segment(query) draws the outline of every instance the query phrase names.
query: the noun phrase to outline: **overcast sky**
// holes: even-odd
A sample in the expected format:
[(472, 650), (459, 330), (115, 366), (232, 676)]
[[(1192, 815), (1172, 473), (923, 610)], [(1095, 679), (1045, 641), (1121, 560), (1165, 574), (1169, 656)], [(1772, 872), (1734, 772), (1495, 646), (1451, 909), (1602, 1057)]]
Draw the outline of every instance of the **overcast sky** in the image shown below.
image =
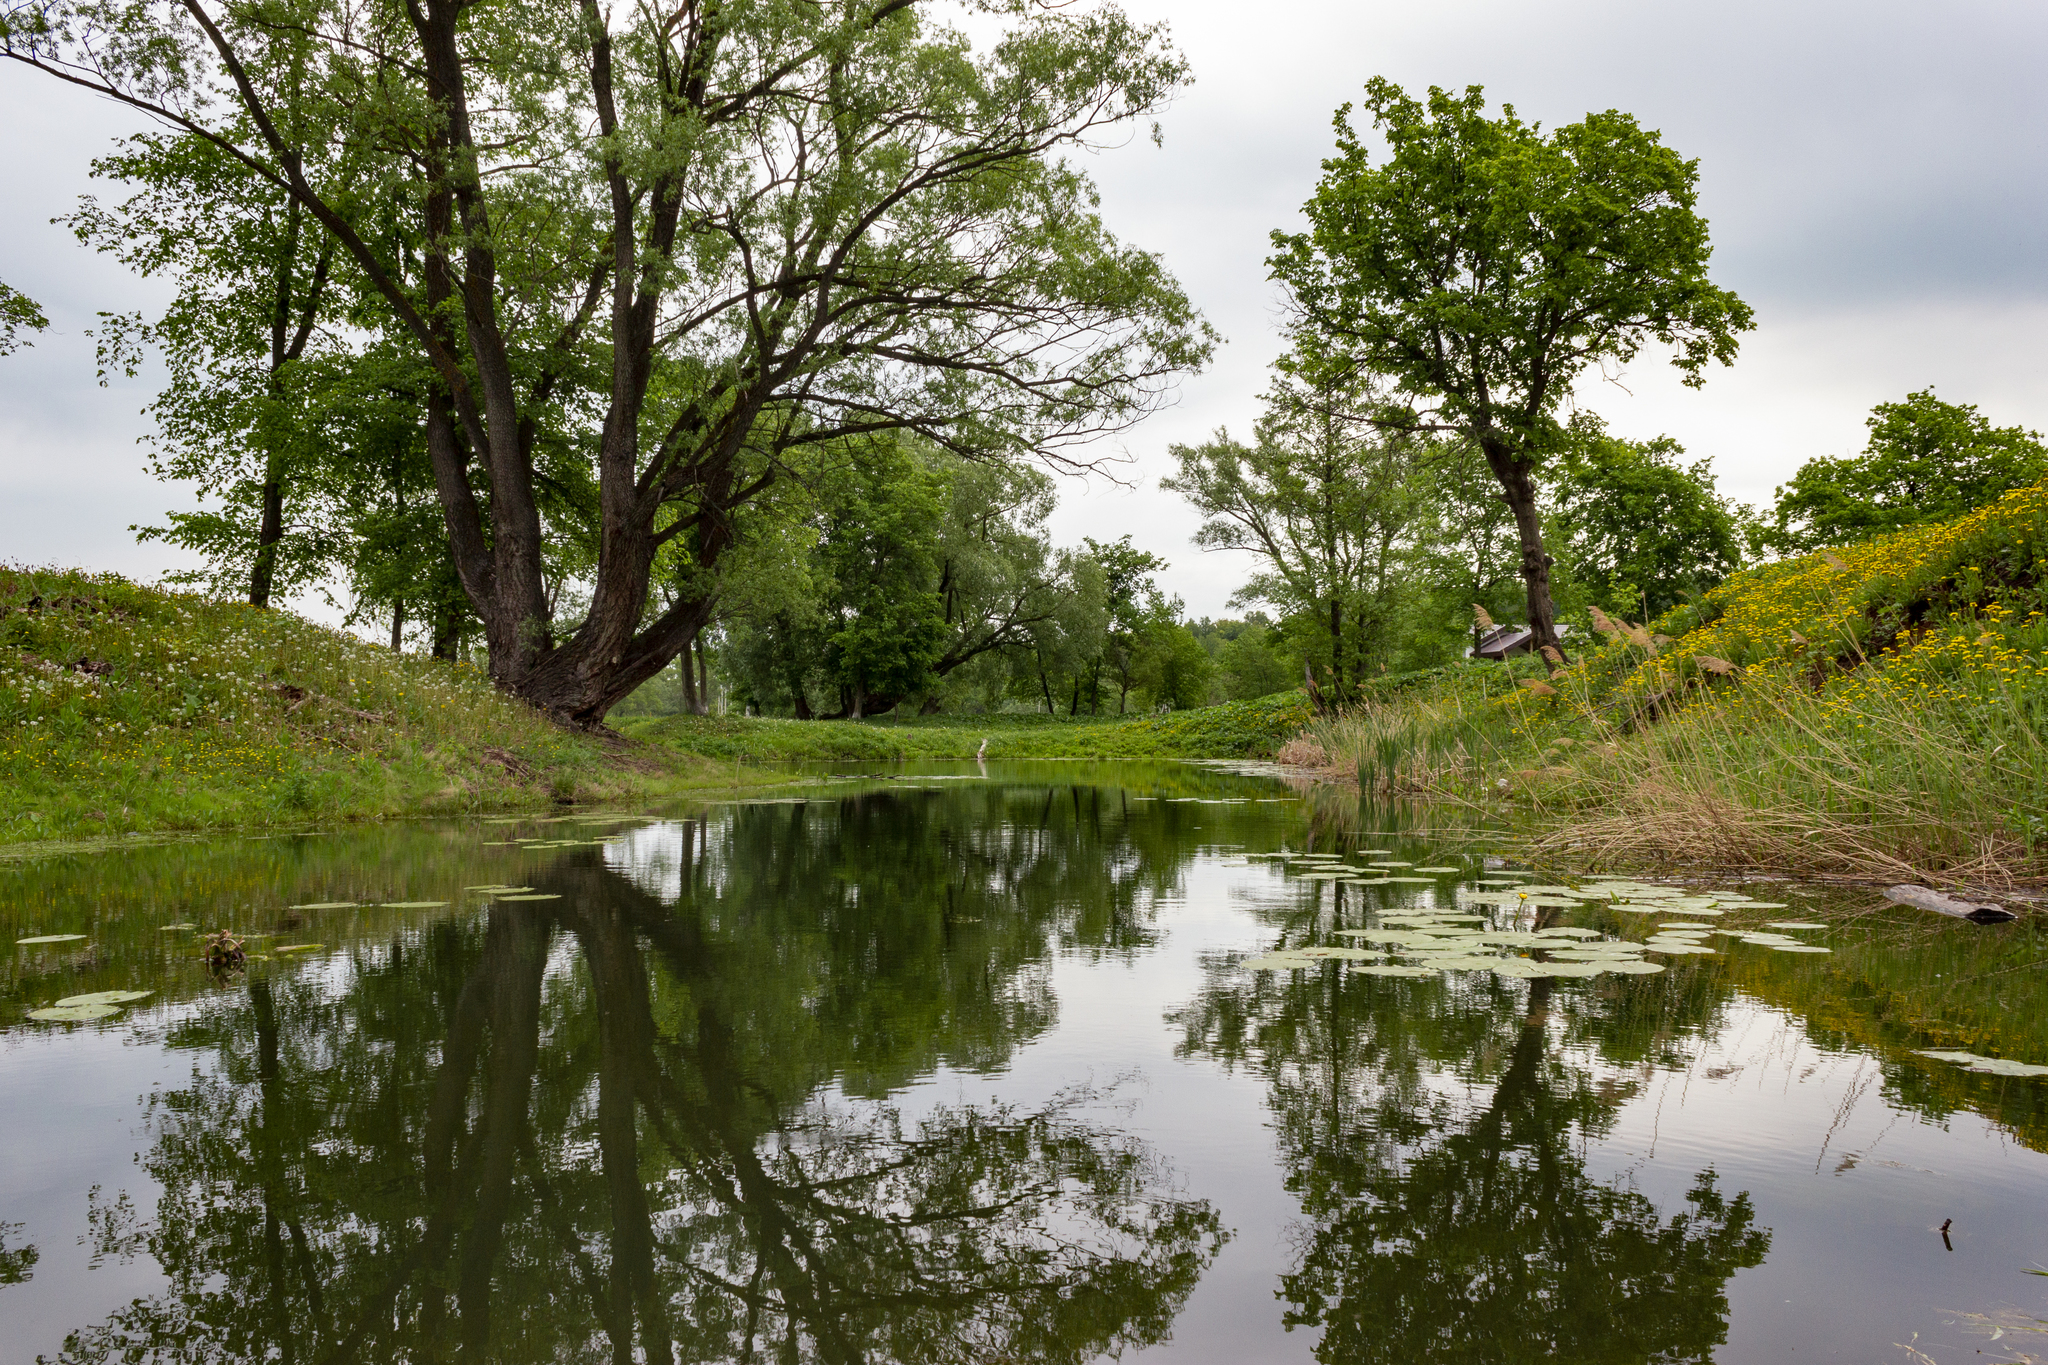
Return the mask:
[[(1332, 146), (1330, 116), (1375, 74), (1419, 90), (1473, 84), (1549, 126), (1609, 107), (1630, 112), (1700, 166), (1703, 210), (1713, 226), (1715, 276), (1757, 310), (1739, 361), (1688, 392), (1648, 355), (1616, 384), (1593, 383), (1580, 394), (1622, 436), (1670, 435), (1712, 461), (1725, 491), (1760, 504), (1803, 459), (1858, 450), (1870, 405), (1932, 384), (1945, 399), (1978, 403), (1994, 421), (2048, 429), (2048, 81), (2048, 7), (2029, 0), (1964, 3), (1520, 3), (1128, 0), (1135, 16), (1168, 20), (1196, 80), (1162, 118), (1163, 149), (1142, 139), (1093, 159), (1106, 217), (1123, 238), (1160, 254), (1227, 341), (1209, 370), (1184, 382), (1177, 404), (1121, 438), (1123, 488), (1103, 479), (1067, 483), (1054, 532), (1064, 542), (1124, 535), (1173, 562), (1169, 582), (1195, 615), (1221, 615), (1246, 566), (1190, 546), (1194, 518), (1158, 486), (1169, 442), (1197, 440), (1220, 424), (1248, 432), (1276, 345), (1277, 298), (1263, 265), (1271, 229), (1293, 227)], [(151, 577), (174, 562), (160, 546), (137, 546), (126, 528), (183, 501), (147, 477), (138, 445), (151, 377), (97, 387), (89, 329), (97, 311), (151, 306), (164, 292), (85, 252), (49, 221), (91, 188), (85, 164), (130, 124), (124, 112), (15, 67), (0, 70), (0, 277), (44, 304), (54, 328), (0, 365), (0, 560), (84, 565)]]

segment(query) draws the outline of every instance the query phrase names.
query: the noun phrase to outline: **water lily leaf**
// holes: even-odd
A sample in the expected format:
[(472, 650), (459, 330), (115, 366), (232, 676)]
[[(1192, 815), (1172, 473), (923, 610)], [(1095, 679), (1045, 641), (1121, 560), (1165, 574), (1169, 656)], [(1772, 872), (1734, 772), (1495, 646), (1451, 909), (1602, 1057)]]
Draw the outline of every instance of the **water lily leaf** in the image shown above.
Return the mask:
[(1344, 946), (1303, 946), (1292, 951), (1303, 957), (1315, 959), (1369, 959), (1381, 956), (1359, 948)]
[(1550, 976), (1552, 964), (1538, 963), (1526, 958), (1515, 957), (1495, 959), (1489, 965), (1496, 974), (1504, 977), (1530, 979)]
[(1303, 879), (1332, 879), (1349, 878), (1352, 874), (1343, 871), (1331, 870), (1310, 870), (1296, 874)]
[(303, 943), (288, 945), (277, 945), (272, 949), (272, 953), (290, 953), (323, 949), (326, 945), (318, 943)]
[(1522, 885), (1520, 889), (1523, 895), (1565, 896), (1576, 897), (1579, 893), (1573, 888), (1567, 886), (1543, 884), (1545, 885)]
[(1778, 943), (1770, 945), (1775, 951), (1801, 953), (1818, 953), (1825, 954), (1833, 952), (1830, 948), (1824, 946), (1800, 943)]
[(1292, 955), (1273, 954), (1246, 960), (1241, 965), (1247, 969), (1258, 971), (1272, 971), (1301, 969), (1315, 965), (1314, 961)]
[(1523, 899), (1522, 904), (1531, 908), (1544, 909), (1551, 908), (1568, 909), (1581, 907), (1584, 903), (1576, 898), (1549, 896), (1528, 896)]
[(20, 938), (16, 941), (18, 945), (38, 945), (42, 944), (81, 941), (88, 937), (83, 934), (55, 934)]
[(525, 894), (509, 895), (500, 897), (501, 900), (521, 902), (528, 901), (543, 901), (563, 898), (559, 893), (529, 893)]
[(1973, 1072), (2017, 1077), (2048, 1076), (2048, 1066), (2028, 1064), (2009, 1059), (1976, 1058), (1966, 1065), (1966, 1069)]
[(1650, 904), (1641, 905), (1617, 903), (1610, 907), (1614, 911), (1622, 913), (1637, 914), (1660, 914), (1666, 912), (1666, 907)]
[(1824, 930), (1830, 926), (1822, 923), (1795, 921), (1774, 921), (1768, 923), (1766, 927), (1776, 929)]
[(1779, 903), (1759, 901), (1743, 903), (1742, 908), (1760, 910), (1791, 908), (1785, 903)]
[(415, 909), (441, 908), (447, 905), (447, 901), (416, 901), (412, 902), (397, 902), (381, 903), (378, 908)]
[(1423, 866), (1412, 869), (1419, 873), (1447, 874), (1461, 872), (1460, 868), (1448, 866)]
[(146, 998), (154, 994), (152, 990), (110, 990), (62, 998), (55, 1002), (56, 1008), (66, 1008), (95, 1005), (119, 1005)]
[(49, 1007), (28, 1011), (28, 1018), (50, 1022), (83, 1022), (104, 1018), (119, 1012), (120, 1006), (102, 1003), (79, 1005)]
[(1434, 879), (1429, 877), (1413, 876), (1391, 876), (1384, 879), (1385, 883), (1398, 884), (1432, 884)]
[(1645, 946), (1648, 951), (1669, 955), (1716, 955), (1717, 950), (1698, 944), (1689, 944), (1657, 943), (1653, 941)]
[(1669, 922), (1660, 924), (1658, 928), (1663, 931), (1682, 930), (1694, 930), (1702, 932), (1714, 932), (1714, 926), (1704, 924), (1683, 922)]
[(1931, 1049), (1929, 1050), (1915, 1050), (1917, 1055), (1953, 1062), (1967, 1062), (1981, 1059), (1978, 1055), (1968, 1051), (1954, 1050)]
[(1404, 861), (1380, 861), (1368, 864), (1369, 867), (1385, 869), (1403, 869), (1413, 867), (1412, 863)]
[(1534, 931), (1537, 936), (1544, 938), (1596, 939), (1602, 937), (1599, 931), (1575, 926), (1558, 926)]
[(1646, 961), (1641, 959), (1624, 959), (1611, 962), (1607, 967), (1609, 971), (1627, 974), (1651, 974), (1660, 973), (1666, 970), (1666, 964)]
[(1607, 968), (1603, 964), (1554, 961), (1544, 964), (1548, 969), (1548, 974), (1556, 977), (1590, 978), (1598, 975)]
[(185, 922), (187, 923), (177, 923), (160, 926), (160, 932), (191, 931), (198, 927), (195, 923)]
[(295, 910), (322, 911), (352, 908), (357, 908), (357, 902), (325, 902), (294, 905), (287, 908)]
[(1353, 972), (1379, 976), (1400, 977), (1428, 977), (1438, 975), (1438, 970), (1432, 967), (1415, 966), (1387, 963), (1359, 963), (1349, 969)]

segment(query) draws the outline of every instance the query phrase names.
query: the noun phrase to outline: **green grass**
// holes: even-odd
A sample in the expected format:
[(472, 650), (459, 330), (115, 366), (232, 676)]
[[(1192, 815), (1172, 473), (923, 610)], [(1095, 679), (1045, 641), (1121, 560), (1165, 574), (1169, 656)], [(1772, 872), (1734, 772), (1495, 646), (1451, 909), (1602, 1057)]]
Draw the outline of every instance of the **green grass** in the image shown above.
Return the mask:
[(1308, 720), (1304, 694), (1296, 692), (1157, 716), (1071, 719), (1040, 716), (929, 717), (859, 721), (802, 721), (767, 718), (678, 716), (621, 722), (628, 734), (688, 754), (719, 760), (785, 761), (971, 759), (986, 737), (990, 759), (1242, 758), (1268, 756)]
[(734, 769), (664, 750), (571, 735), (492, 687), (479, 669), (386, 650), (286, 613), (139, 586), (114, 576), (71, 571), (0, 568), (0, 844), (146, 832), (307, 825), (339, 819), (542, 807), (563, 800), (618, 800), (734, 783)]
[(2048, 881), (2048, 485), (2034, 486), (1951, 522), (1921, 527), (1743, 573), (1644, 628), (1616, 622), (1605, 643), (1545, 680), (1538, 664), (1468, 665), (1407, 680), (1345, 716), (1314, 723), (1303, 740), (1372, 790), (1428, 792), (1481, 805), (1514, 805), (1545, 823), (1548, 853), (1618, 863), (1668, 861), (2004, 887)]

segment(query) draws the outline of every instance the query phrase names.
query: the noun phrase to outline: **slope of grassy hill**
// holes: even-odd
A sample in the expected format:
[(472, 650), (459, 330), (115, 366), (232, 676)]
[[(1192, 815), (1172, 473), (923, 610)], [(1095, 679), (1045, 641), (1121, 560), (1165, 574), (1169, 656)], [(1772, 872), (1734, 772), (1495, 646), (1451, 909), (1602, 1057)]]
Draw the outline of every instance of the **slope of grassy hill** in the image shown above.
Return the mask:
[(332, 819), (542, 806), (559, 799), (607, 800), (734, 783), (734, 768), (662, 750), (571, 735), (493, 689), (479, 669), (385, 650), (284, 612), (141, 587), (114, 576), (55, 570), (0, 568), (0, 843), (145, 831), (309, 824)]
[(1312, 724), (1300, 747), (1376, 789), (1427, 790), (1479, 802), (1511, 797), (1555, 823), (1549, 845), (1587, 858), (1664, 859), (2000, 886), (2048, 881), (2048, 483), (2015, 491), (1970, 515), (1747, 571), (1648, 625), (1600, 620), (1606, 642), (1546, 680), (1535, 666), (1465, 665), (1392, 687), (1350, 716)]

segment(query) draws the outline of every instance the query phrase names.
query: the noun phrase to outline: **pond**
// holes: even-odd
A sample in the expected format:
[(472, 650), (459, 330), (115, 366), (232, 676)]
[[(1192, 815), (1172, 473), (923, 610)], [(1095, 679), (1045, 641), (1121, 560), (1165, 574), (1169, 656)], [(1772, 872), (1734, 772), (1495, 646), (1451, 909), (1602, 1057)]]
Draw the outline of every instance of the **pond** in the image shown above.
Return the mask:
[[(0, 1360), (1081, 1362), (1091, 1360), (1398, 1362), (1960, 1361), (2048, 1356), (2048, 1076), (2048, 943), (2035, 916), (1988, 928), (1888, 906), (1871, 891), (1729, 877), (1626, 881), (1523, 867), (1508, 834), (1214, 766), (1052, 763), (914, 768), (676, 811), (440, 822), (140, 847), (0, 864), (0, 922), (11, 948), (0, 1034)], [(199, 959), (202, 933), (246, 932), (247, 967), (217, 975)], [(29, 1017), (80, 995), (150, 993), (84, 1004), (81, 1023)]]

